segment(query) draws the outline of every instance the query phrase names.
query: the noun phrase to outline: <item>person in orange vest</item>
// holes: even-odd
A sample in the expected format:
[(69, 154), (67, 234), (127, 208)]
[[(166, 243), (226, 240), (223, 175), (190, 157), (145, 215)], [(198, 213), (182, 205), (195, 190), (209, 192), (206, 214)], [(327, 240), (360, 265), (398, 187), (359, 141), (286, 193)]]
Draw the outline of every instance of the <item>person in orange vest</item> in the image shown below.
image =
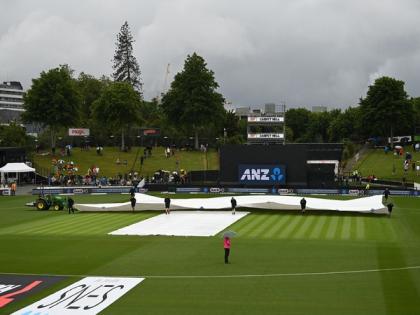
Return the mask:
[(16, 192), (17, 186), (16, 182), (13, 182), (11, 185), (11, 195), (14, 196), (15, 196)]

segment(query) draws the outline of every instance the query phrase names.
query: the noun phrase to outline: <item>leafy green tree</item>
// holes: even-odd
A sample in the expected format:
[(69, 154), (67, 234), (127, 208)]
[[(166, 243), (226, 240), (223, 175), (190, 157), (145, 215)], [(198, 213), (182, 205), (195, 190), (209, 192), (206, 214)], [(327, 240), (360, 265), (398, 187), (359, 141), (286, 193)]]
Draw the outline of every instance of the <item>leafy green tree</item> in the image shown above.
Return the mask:
[(41, 73), (40, 77), (32, 80), (32, 86), (27, 92), (24, 97), (24, 105), (25, 111), (22, 115), (22, 119), (26, 122), (34, 122), (39, 123), (50, 130), (51, 144), (52, 150), (56, 145), (56, 138), (57, 132), (61, 129), (71, 127), (77, 123), (79, 118), (80, 98), (75, 81), (72, 77), (72, 72), (67, 65), (62, 66)]
[(25, 128), (19, 125), (15, 122), (13, 122), (8, 125), (0, 125), (0, 146), (9, 147), (23, 147), (27, 146), (30, 142), (30, 137), (26, 133)]
[(135, 90), (140, 93), (142, 88), (142, 84), (140, 78), (141, 72), (137, 61), (133, 53), (133, 43), (135, 42), (129, 28), (127, 20), (122, 26), (118, 35), (117, 36), (116, 50), (115, 51), (113, 61), (113, 77), (115, 81), (122, 82), (127, 82), (132, 85)]
[(93, 109), (93, 115), (96, 121), (104, 126), (109, 130), (114, 131), (121, 131), (121, 150), (126, 149), (125, 140), (125, 132), (129, 130), (129, 128), (138, 123), (140, 123), (141, 119), (140, 113), (141, 103), (138, 94), (130, 84), (126, 82), (114, 82), (106, 86), (98, 100), (94, 102)]
[(296, 142), (303, 142), (308, 127), (310, 122), (312, 113), (308, 110), (304, 108), (291, 108), (286, 111), (285, 122), (286, 120), (286, 127), (291, 129), (292, 132), (288, 134), (293, 136), (293, 138), (285, 138), (289, 142), (295, 141)]
[(186, 130), (192, 130), (195, 138), (195, 148), (198, 149), (199, 141), (198, 136), (201, 131), (211, 128), (219, 129), (224, 120), (225, 110), (223, 106), (224, 100), (222, 95), (216, 91), (219, 86), (214, 77), (214, 72), (207, 69), (205, 61), (202, 57), (194, 53), (192, 56), (188, 55), (184, 65), (183, 71), (177, 74), (169, 90), (162, 98), (162, 108), (169, 121), (173, 124)]
[(390, 77), (382, 77), (375, 80), (373, 85), (369, 86), (366, 98), (360, 100), (361, 119), (363, 124), (363, 129), (365, 136), (373, 135), (376, 136), (391, 137), (397, 134), (402, 135), (411, 134), (414, 122), (414, 115), (413, 107), (404, 88), (404, 82)]
[(241, 133), (239, 121), (240, 121), (239, 117), (232, 111), (228, 111), (225, 115), (225, 120), (223, 125), (226, 132), (229, 137), (230, 137), (242, 134)]
[(360, 131), (362, 127), (360, 123), (360, 107), (348, 107), (344, 112), (337, 115), (335, 119), (331, 121), (327, 131), (328, 135), (329, 142), (340, 142), (346, 139), (350, 140), (355, 141), (361, 140)]
[(76, 81), (76, 85), (78, 89), (81, 99), (80, 115), (81, 127), (89, 127), (91, 124), (93, 107), (93, 103), (100, 98), (102, 91), (110, 82), (107, 78), (103, 77), (100, 80), (91, 75), (81, 72), (79, 76)]
[(410, 100), (412, 104), (414, 112), (414, 125), (416, 129), (416, 133), (419, 134), (420, 132), (420, 97), (415, 97), (417, 98), (413, 98)]

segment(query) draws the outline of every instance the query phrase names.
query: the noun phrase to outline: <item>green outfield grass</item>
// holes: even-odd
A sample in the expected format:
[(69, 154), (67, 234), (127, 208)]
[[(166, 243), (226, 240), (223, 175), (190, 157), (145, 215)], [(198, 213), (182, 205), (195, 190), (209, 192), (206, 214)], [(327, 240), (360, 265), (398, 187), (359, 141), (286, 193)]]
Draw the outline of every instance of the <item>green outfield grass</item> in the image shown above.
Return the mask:
[[(411, 166), (406, 174), (404, 174), (403, 164), (404, 162), (405, 156), (396, 156), (391, 153), (385, 154), (382, 149), (371, 149), (366, 156), (357, 163), (354, 168), (361, 172), (363, 176), (375, 175), (379, 179), (384, 179), (401, 181), (404, 176), (407, 182), (416, 182), (420, 181), (420, 172), (418, 177), (416, 171), (412, 170)], [(415, 152), (410, 147), (406, 147), (413, 156), (413, 160), (418, 166), (420, 163), (420, 152)], [(393, 174), (393, 166), (395, 166), (395, 174)]]
[[(78, 213), (71, 216), (65, 212), (44, 211), (40, 212), (23, 206), (32, 196), (0, 197), (0, 273), (23, 273), (73, 275), (71, 278), (48, 290), (6, 307), (0, 313), (7, 314), (67, 285), (85, 275), (116, 276), (145, 276), (146, 280), (105, 310), (103, 314), (350, 314), (420, 314), (420, 269), (409, 269), (381, 271), (374, 270), (420, 266), (420, 199), (404, 197), (393, 197), (395, 208), (392, 218), (377, 215), (322, 212), (308, 212), (304, 215), (290, 211), (254, 211), (228, 228), (239, 233), (232, 241), (231, 264), (223, 264), (222, 237), (163, 237), (111, 236), (106, 233), (160, 213), (149, 211), (138, 213)], [(76, 202), (119, 202), (127, 199), (127, 195), (108, 195), (104, 196), (76, 196)], [(333, 273), (334, 272), (372, 270), (368, 272)]]
[[(68, 161), (73, 161), (79, 168), (78, 175), (85, 175), (90, 167), (94, 165), (100, 168), (100, 175), (109, 177), (130, 172), (136, 157), (138, 147), (133, 147), (130, 152), (121, 152), (117, 147), (105, 147), (102, 156), (98, 156), (94, 148), (88, 151), (82, 151), (78, 148), (73, 148), (71, 157), (56, 155), (54, 157), (50, 155), (34, 155), (34, 160), (37, 166), (50, 170), (52, 166), (51, 162), (53, 158)], [(184, 169), (188, 171), (195, 170), (215, 170), (219, 169), (219, 159), (217, 151), (210, 149), (206, 154), (199, 151), (176, 151), (175, 155), (166, 159), (163, 147), (153, 147), (152, 153), (152, 157), (145, 159), (143, 167), (141, 169), (139, 159), (143, 152), (142, 146), (139, 152), (140, 154), (134, 166), (134, 170), (142, 174), (151, 176), (156, 170), (163, 169), (173, 171), (180, 169)], [(118, 157), (121, 162), (120, 166), (115, 163)], [(123, 165), (123, 161), (127, 161), (127, 165)], [(177, 160), (179, 164), (176, 164)]]

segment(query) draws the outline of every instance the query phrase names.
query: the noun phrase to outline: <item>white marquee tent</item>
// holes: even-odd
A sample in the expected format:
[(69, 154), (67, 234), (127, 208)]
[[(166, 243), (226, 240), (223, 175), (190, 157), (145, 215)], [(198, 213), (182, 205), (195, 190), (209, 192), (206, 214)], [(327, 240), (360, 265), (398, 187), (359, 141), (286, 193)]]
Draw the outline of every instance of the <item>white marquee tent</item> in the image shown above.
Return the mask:
[(3, 184), (4, 180), (4, 174), (7, 173), (22, 173), (35, 172), (35, 169), (31, 167), (24, 163), (9, 163), (1, 168), (0, 167), (1, 177), (1, 181)]

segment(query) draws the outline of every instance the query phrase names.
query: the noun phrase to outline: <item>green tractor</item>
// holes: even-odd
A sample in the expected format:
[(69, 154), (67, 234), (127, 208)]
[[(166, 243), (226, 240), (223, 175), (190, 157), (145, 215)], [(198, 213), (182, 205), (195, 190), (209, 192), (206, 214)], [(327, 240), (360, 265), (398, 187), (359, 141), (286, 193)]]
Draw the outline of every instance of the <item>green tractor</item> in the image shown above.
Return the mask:
[(66, 200), (64, 197), (56, 195), (48, 195), (44, 196), (39, 196), (39, 198), (34, 202), (34, 206), (39, 210), (47, 210), (52, 207), (53, 210), (63, 210), (66, 204)]

